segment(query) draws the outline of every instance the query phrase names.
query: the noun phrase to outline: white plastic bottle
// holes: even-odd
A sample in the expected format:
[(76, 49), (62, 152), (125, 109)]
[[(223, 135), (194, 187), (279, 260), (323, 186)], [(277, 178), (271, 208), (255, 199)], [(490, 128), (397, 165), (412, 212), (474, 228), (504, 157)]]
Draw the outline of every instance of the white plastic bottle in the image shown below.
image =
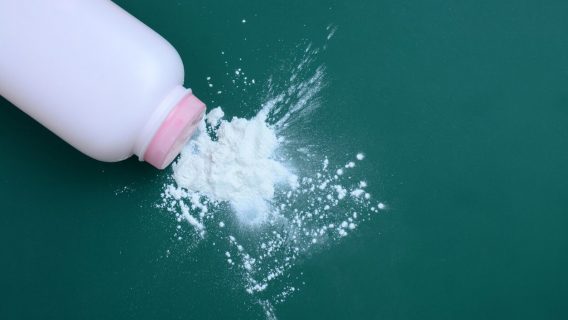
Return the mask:
[(184, 71), (182, 61), (175, 49), (158, 34), (109, 0), (0, 0), (0, 94), (63, 139), (92, 158), (110, 162), (119, 161), (134, 155), (162, 170), (171, 163), (191, 135), (204, 113), (205, 105), (183, 87)]

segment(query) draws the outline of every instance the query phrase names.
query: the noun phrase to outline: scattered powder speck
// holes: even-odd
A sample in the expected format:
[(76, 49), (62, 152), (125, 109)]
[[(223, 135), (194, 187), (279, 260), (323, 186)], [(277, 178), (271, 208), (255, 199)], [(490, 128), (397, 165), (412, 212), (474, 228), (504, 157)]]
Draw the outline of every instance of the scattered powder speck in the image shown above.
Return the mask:
[(328, 30), (327, 40), (330, 40), (335, 34), (337, 30), (337, 27), (336, 27), (332, 25), (328, 25), (326, 29)]
[(350, 194), (355, 197), (359, 197), (365, 193), (366, 192), (362, 189), (354, 189), (356, 190), (352, 190)]
[(208, 124), (214, 127), (218, 126), (221, 120), (224, 116), (224, 114), (223, 110), (219, 107), (213, 109), (206, 115), (205, 119)]
[[(292, 268), (302, 259), (306, 258), (314, 247), (326, 247), (358, 231), (360, 226), (386, 207), (382, 202), (373, 202), (363, 170), (369, 162), (355, 163), (366, 158), (363, 153), (354, 154), (340, 163), (332, 163), (316, 142), (296, 132), (309, 124), (310, 117), (321, 104), (321, 92), (325, 85), (325, 67), (316, 64), (316, 57), (321, 52), (310, 44), (284, 81), (270, 79), (266, 82), (267, 94), (256, 115), (248, 119), (236, 117), (225, 119), (225, 113), (220, 106), (209, 111), (195, 136), (185, 148), (181, 156), (173, 166), (172, 180), (164, 186), (161, 207), (174, 214), (178, 223), (185, 221), (191, 226), (198, 244), (207, 241), (214, 244), (228, 269), (241, 275), (243, 288), (263, 309), (268, 319), (276, 319), (275, 306), (299, 291), (304, 283), (291, 275)], [(241, 67), (236, 68), (233, 75), (235, 83), (254, 84), (256, 80), (247, 80)], [(329, 39), (337, 29), (329, 27)]]

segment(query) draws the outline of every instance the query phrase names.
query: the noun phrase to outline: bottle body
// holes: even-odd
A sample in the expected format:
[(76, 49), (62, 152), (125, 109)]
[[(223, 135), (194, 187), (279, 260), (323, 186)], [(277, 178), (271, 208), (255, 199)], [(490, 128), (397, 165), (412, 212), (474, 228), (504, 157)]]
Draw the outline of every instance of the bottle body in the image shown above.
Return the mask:
[[(142, 159), (155, 134), (169, 114), (190, 91), (183, 89), (184, 69), (181, 59), (175, 49), (164, 39), (145, 25), (109, 0), (56, 0), (52, 1), (36, 0), (21, 1), (1, 0), (0, 8), (0, 94), (56, 134), (79, 150), (93, 158), (104, 161), (119, 161), (136, 154)], [(205, 108), (194, 104), (190, 107)]]

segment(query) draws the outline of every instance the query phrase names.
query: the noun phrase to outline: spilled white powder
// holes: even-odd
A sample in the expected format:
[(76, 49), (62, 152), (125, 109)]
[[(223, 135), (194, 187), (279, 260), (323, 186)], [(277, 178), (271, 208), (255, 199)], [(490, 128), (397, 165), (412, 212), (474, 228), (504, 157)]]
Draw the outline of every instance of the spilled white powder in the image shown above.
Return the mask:
[[(304, 49), (293, 67), (283, 68), (292, 72), (278, 77), (266, 80), (266, 95), (257, 114), (249, 119), (239, 118), (225, 119), (225, 113), (220, 107), (212, 109), (207, 115), (194, 139), (186, 146), (180, 158), (173, 166), (173, 179), (164, 188), (161, 207), (174, 214), (179, 224), (173, 237), (180, 239), (188, 233), (180, 226), (184, 221), (188, 223), (195, 242), (205, 245), (209, 242), (229, 271), (241, 275), (243, 290), (249, 294), (253, 302), (260, 305), (268, 319), (276, 319), (276, 305), (285, 302), (288, 297), (300, 291), (305, 282), (292, 272), (298, 261), (312, 255), (313, 248), (326, 247), (360, 230), (359, 226), (387, 207), (381, 202), (374, 202), (368, 188), (367, 177), (362, 176), (368, 164), (363, 153), (356, 153), (339, 163), (333, 163), (329, 148), (323, 148), (309, 135), (300, 133), (311, 131), (310, 116), (321, 106), (321, 92), (325, 85), (325, 68), (317, 63), (316, 57), (321, 51), (310, 44)], [(253, 85), (256, 80), (248, 80), (241, 66), (227, 66), (227, 74), (236, 87)], [(331, 26), (328, 29), (330, 39), (337, 30)]]

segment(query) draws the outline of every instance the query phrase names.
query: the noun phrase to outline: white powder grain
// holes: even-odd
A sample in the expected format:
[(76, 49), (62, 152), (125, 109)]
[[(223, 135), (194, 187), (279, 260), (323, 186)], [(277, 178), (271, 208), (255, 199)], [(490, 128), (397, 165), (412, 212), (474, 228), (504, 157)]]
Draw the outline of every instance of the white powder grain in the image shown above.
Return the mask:
[(366, 192), (362, 189), (354, 189), (356, 190), (352, 190), (350, 194), (354, 197), (359, 197), (365, 193)]
[(338, 195), (337, 194), (338, 199), (342, 199), (346, 196), (347, 192), (347, 190), (340, 185), (334, 185), (334, 188)]
[(206, 115), (205, 119), (207, 123), (214, 127), (218, 126), (221, 120), (224, 116), (224, 114), (223, 110), (219, 107), (213, 109)]

